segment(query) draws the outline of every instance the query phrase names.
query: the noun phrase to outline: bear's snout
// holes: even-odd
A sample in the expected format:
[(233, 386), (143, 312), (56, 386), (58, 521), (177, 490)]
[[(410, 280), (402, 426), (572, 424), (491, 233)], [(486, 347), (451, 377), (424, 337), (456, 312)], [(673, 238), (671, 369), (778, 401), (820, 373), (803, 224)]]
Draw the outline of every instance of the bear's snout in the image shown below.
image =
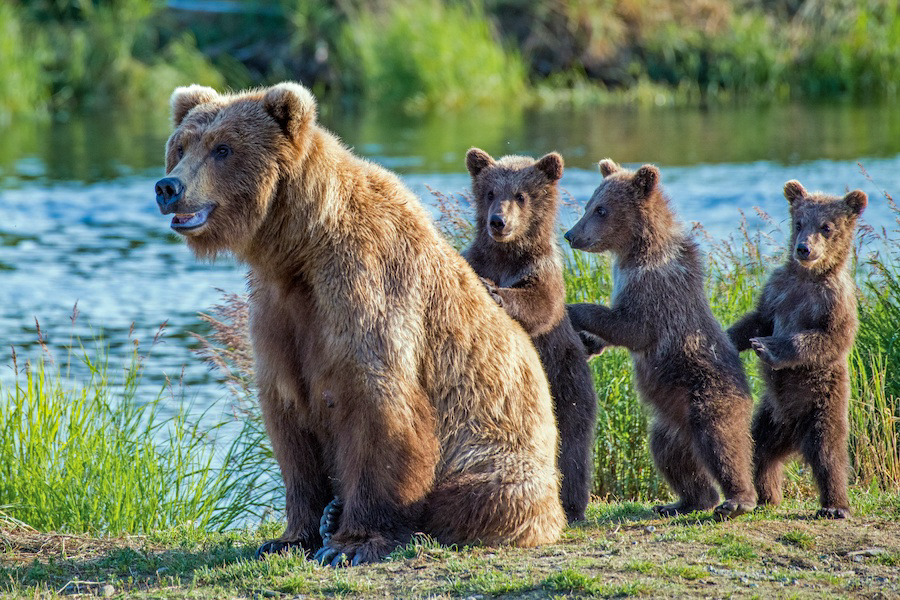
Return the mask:
[(175, 212), (175, 206), (182, 198), (185, 187), (181, 181), (175, 177), (167, 177), (158, 181), (155, 186), (156, 196), (156, 200), (160, 208), (162, 214), (169, 214)]
[(805, 243), (799, 243), (796, 248), (796, 254), (799, 259), (804, 260), (808, 260), (810, 256), (810, 250), (809, 246)]
[(492, 231), (496, 233), (502, 233), (506, 225), (506, 221), (501, 214), (492, 214), (489, 220), (489, 224)]

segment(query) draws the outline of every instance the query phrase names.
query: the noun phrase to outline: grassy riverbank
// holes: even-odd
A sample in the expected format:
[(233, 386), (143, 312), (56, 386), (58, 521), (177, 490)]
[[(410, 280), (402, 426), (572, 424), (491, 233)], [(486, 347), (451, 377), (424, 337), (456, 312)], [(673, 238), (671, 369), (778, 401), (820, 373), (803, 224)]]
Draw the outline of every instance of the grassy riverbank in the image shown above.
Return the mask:
[(691, 2), (612, 0), (606, 2), (491, 0), (355, 0), (337, 3), (290, 0), (209, 3), (154, 0), (55, 0), (15, 0), (0, 7), (0, 115), (47, 113), (125, 105), (162, 105), (175, 85), (193, 83), (240, 88), (288, 79), (302, 80), (321, 97), (337, 101), (373, 103), (414, 113), (436, 110), (462, 110), (475, 104), (641, 103), (646, 104), (694, 104), (801, 100), (897, 98), (900, 75), (900, 8), (891, 0), (696, 0)]
[(164, 598), (283, 597), (522, 597), (526, 598), (593, 597), (780, 597), (803, 598), (839, 597), (892, 598), (900, 594), (900, 496), (853, 493), (856, 516), (848, 521), (811, 520), (816, 503), (789, 502), (778, 510), (757, 512), (728, 523), (715, 523), (706, 516), (658, 520), (645, 503), (591, 504), (586, 522), (568, 529), (559, 543), (535, 549), (479, 548), (450, 549), (421, 539), (393, 553), (385, 563), (346, 569), (321, 568), (296, 555), (272, 556), (261, 562), (252, 557), (261, 540), (280, 531), (275, 523), (258, 529), (213, 534), (187, 525), (154, 532), (150, 535), (111, 537), (46, 534), (0, 524), (0, 594), (15, 597), (70, 597), (74, 594)]

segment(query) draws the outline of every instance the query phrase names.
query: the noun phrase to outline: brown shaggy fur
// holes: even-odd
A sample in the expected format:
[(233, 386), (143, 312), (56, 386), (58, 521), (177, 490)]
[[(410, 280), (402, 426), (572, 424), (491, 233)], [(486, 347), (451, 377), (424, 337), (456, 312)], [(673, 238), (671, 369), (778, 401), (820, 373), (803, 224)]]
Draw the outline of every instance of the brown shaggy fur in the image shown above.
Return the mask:
[(844, 518), (850, 515), (848, 495), (848, 404), (850, 392), (848, 357), (857, 329), (856, 287), (848, 265), (855, 234), (857, 219), (867, 205), (867, 196), (859, 189), (841, 197), (807, 193), (798, 181), (788, 181), (783, 192), (790, 204), (792, 230), (789, 260), (770, 276), (755, 310), (744, 316), (727, 331), (739, 350), (753, 349), (759, 357), (766, 390), (755, 415), (752, 429), (755, 442), (755, 482), (761, 503), (777, 505), (782, 499), (783, 462), (793, 453), (800, 452), (810, 465), (820, 491), (821, 508), (818, 517)]
[(580, 221), (566, 235), (573, 248), (594, 252), (612, 252), (614, 288), (610, 307), (588, 304), (569, 305), (569, 314), (576, 329), (585, 329), (612, 344), (629, 348), (633, 360), (638, 391), (643, 400), (656, 409), (650, 443), (656, 466), (680, 498), (675, 504), (656, 507), (663, 515), (711, 509), (720, 499), (714, 483), (720, 484), (726, 500), (714, 509), (717, 519), (737, 516), (754, 508), (757, 502), (751, 475), (751, 441), (749, 433), (752, 398), (737, 352), (713, 316), (704, 289), (704, 270), (699, 249), (680, 229), (658, 183), (659, 171), (647, 164), (632, 174), (608, 159), (599, 163), (604, 179), (591, 198)]
[(473, 180), (473, 190), (476, 202), (476, 237), (464, 255), (479, 276), (487, 280), (488, 289), (509, 314), (521, 324), (531, 336), (547, 374), (554, 403), (560, 440), (559, 467), (562, 474), (562, 504), (569, 522), (583, 520), (590, 495), (596, 402), (593, 380), (583, 345), (565, 313), (565, 293), (561, 252), (557, 240), (556, 218), (559, 202), (559, 181), (563, 172), (563, 159), (558, 153), (551, 153), (536, 161), (528, 157), (506, 156), (496, 161), (482, 150), (473, 147), (467, 154), (466, 163)]
[(336, 494), (344, 508), (329, 548), (354, 563), (378, 560), (419, 530), (444, 543), (536, 545), (556, 541), (565, 523), (555, 465), (557, 438), (547, 380), (529, 337), (492, 299), (468, 264), (439, 234), (418, 199), (390, 172), (355, 156), (316, 122), (316, 102), (300, 84), (285, 83), (266, 89), (222, 96), (199, 85), (175, 90), (172, 99), (175, 130), (167, 143), (167, 177), (157, 184), (158, 202), (198, 258), (228, 251), (250, 267), (251, 328), (258, 393), (269, 436), (286, 485), (287, 527), (282, 537), (261, 547), (262, 554), (295, 545), (312, 552), (323, 545), (317, 526), (325, 506)]

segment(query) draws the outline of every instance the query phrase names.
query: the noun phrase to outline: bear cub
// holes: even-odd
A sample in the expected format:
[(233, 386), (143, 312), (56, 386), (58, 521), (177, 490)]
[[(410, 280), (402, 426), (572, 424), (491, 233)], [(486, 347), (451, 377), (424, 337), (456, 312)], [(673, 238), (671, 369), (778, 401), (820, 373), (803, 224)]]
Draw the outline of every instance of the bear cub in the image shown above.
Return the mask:
[(561, 251), (557, 239), (556, 219), (560, 197), (558, 184), (563, 172), (563, 159), (558, 153), (551, 153), (537, 160), (519, 156), (506, 156), (496, 160), (482, 150), (473, 147), (467, 152), (466, 165), (472, 179), (476, 208), (476, 236), (464, 256), (487, 286), (492, 296), (531, 336), (547, 375), (554, 403), (560, 440), (558, 464), (562, 475), (561, 501), (569, 522), (583, 520), (590, 495), (596, 406), (597, 400), (584, 346), (565, 312), (565, 292)]
[(766, 391), (753, 418), (752, 432), (755, 443), (755, 484), (761, 503), (778, 505), (782, 499), (783, 464), (791, 454), (799, 452), (809, 463), (820, 492), (821, 507), (817, 517), (844, 518), (850, 516), (848, 493), (848, 404), (850, 393), (848, 357), (858, 327), (856, 288), (849, 264), (858, 218), (867, 205), (867, 195), (858, 189), (840, 198), (819, 193), (809, 194), (799, 182), (793, 180), (785, 183), (784, 194), (789, 203), (792, 229), (788, 261), (770, 275), (755, 309), (743, 317), (727, 331), (739, 351), (752, 348), (759, 358)]
[[(587, 204), (584, 215), (565, 236), (574, 249), (595, 252), (609, 251), (613, 256), (613, 289), (610, 307), (586, 303), (569, 305), (568, 312), (575, 330), (585, 330), (611, 344), (625, 347), (631, 352), (638, 394), (655, 410), (649, 446), (658, 469), (680, 499), (675, 503), (654, 507), (659, 514), (667, 516), (715, 507), (714, 516), (719, 520), (738, 516), (755, 508), (757, 495), (752, 484), (750, 422), (752, 403), (749, 387), (737, 352), (714, 317), (704, 290), (704, 269), (697, 244), (682, 232), (659, 185), (658, 168), (648, 164), (631, 173), (607, 158), (598, 164), (604, 179)], [(716, 482), (725, 494), (725, 501), (720, 505)]]

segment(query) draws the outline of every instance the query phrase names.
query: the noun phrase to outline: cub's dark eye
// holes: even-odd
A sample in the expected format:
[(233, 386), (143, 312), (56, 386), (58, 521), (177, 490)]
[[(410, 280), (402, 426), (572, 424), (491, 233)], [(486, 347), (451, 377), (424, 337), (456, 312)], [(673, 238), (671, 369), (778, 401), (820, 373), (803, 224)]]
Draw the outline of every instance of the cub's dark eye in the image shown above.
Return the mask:
[(491, 189), (489, 192), (488, 190), (487, 197), (488, 201), (493, 201), (494, 199), (494, 193)]
[(825, 234), (829, 234), (832, 232), (832, 228), (831, 224), (827, 223), (823, 225), (822, 224), (821, 231)]
[(604, 217), (607, 215), (607, 211), (605, 207), (603, 206), (598, 206), (595, 211), (596, 215), (601, 216), (599, 217)]
[(802, 228), (802, 225), (800, 221), (797, 221), (795, 225), (795, 228), (798, 233)]
[(179, 144), (176, 149), (176, 154), (178, 159), (180, 160), (184, 155), (184, 150), (183, 146)]
[(515, 195), (516, 200), (520, 203), (524, 203), (525, 201), (525, 197), (523, 193), (520, 192)]
[(216, 159), (224, 159), (232, 154), (232, 149), (228, 145), (224, 144), (220, 144), (213, 149), (213, 154)]

